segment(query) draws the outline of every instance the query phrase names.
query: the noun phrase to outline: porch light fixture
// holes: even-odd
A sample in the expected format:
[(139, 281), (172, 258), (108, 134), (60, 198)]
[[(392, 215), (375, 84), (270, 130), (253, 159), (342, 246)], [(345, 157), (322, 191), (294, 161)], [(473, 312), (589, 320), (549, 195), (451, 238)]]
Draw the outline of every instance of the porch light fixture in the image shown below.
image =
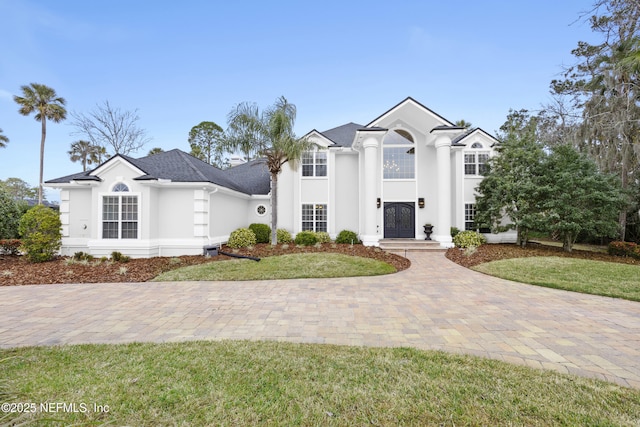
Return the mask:
[(418, 201), (418, 205), (420, 209), (421, 207), (421, 209), (425, 207), (425, 199), (423, 198), (419, 198)]
[(376, 204), (377, 208), (380, 208), (381, 206), (381, 199), (379, 198), (377, 198)]

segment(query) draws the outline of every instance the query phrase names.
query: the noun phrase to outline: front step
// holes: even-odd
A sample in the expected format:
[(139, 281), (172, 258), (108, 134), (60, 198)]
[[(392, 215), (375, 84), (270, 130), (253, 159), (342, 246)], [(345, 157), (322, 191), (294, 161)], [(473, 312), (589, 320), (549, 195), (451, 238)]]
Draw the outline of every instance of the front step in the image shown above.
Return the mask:
[(446, 248), (441, 247), (440, 243), (432, 240), (430, 241), (411, 239), (383, 239), (379, 241), (380, 249), (393, 252), (394, 251), (446, 251)]

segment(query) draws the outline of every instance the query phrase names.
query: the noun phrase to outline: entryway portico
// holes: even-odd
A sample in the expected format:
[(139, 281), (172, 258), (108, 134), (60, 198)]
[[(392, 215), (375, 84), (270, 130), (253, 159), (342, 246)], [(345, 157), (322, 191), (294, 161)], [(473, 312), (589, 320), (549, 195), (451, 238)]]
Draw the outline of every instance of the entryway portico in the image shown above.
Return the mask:
[(435, 225), (432, 239), (444, 247), (452, 247), (450, 229), (455, 220), (452, 212), (454, 203), (453, 193), (461, 191), (457, 182), (462, 182), (463, 175), (456, 179), (455, 175), (461, 172), (461, 168), (452, 166), (461, 159), (454, 154), (452, 139), (466, 132), (464, 128), (456, 126), (417, 103), (408, 100), (356, 132), (356, 139), (352, 147), (361, 152), (361, 171), (360, 176), (361, 188), (359, 204), (362, 219), (360, 233), (364, 245), (378, 245), (382, 238), (403, 238), (423, 240), (423, 225), (429, 223)]

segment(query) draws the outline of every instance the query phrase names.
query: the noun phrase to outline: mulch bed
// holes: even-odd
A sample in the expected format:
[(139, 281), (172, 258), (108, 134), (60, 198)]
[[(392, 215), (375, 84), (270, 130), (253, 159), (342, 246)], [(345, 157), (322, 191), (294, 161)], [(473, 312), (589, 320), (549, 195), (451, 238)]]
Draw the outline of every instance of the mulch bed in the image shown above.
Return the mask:
[[(133, 259), (125, 263), (100, 262), (96, 261), (86, 264), (69, 262), (67, 257), (60, 257), (50, 262), (36, 263), (29, 263), (23, 256), (0, 256), (0, 286), (9, 286), (35, 284), (76, 283), (129, 282), (146, 282), (163, 272), (177, 268), (191, 265), (228, 260), (233, 258), (223, 255), (215, 257), (193, 256), (167, 257), (159, 257), (143, 259)], [(265, 244), (259, 244), (250, 249), (235, 250), (225, 247), (221, 250), (225, 252), (246, 255), (260, 258), (287, 254), (320, 252), (339, 253), (376, 259), (389, 263), (399, 271), (410, 267), (410, 261), (400, 256), (385, 252), (377, 248), (344, 244), (323, 244), (319, 246), (299, 247), (293, 244), (272, 246)]]
[(529, 243), (524, 249), (514, 244), (488, 244), (480, 246), (474, 251), (467, 251), (456, 248), (447, 249), (446, 257), (456, 263), (469, 268), (482, 263), (504, 259), (526, 257), (544, 257), (553, 256), (577, 258), (610, 262), (640, 265), (640, 261), (632, 258), (624, 257), (612, 256), (605, 253), (581, 250), (574, 250), (571, 252), (564, 252), (561, 247), (550, 246), (537, 243)]

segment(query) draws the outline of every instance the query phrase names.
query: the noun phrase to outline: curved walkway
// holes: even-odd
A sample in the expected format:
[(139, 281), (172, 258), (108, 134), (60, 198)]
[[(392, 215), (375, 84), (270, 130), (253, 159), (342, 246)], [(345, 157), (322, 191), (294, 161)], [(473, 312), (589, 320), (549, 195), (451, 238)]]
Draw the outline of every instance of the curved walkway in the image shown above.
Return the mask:
[(412, 268), (394, 275), (352, 278), (241, 282), (196, 282), (51, 285), (0, 288), (0, 347), (86, 343), (117, 343), (137, 341), (160, 341), (243, 339), (376, 346), (405, 346), (473, 354), (534, 367), (598, 378), (640, 389), (640, 303), (530, 286), (495, 278), (468, 270), (451, 262), (439, 253), (410, 253)]

